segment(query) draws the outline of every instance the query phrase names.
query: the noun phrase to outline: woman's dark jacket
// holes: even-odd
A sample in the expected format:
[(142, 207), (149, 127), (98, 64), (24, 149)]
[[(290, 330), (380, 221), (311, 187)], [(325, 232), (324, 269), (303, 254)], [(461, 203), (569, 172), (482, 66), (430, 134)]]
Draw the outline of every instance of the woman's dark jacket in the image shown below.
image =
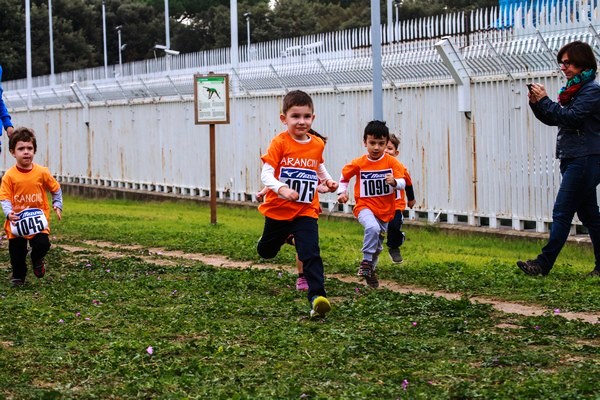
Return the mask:
[(551, 100), (547, 96), (536, 103), (529, 103), (535, 116), (543, 123), (550, 126), (558, 126), (559, 130), (556, 145), (556, 158), (561, 159), (575, 158), (595, 154), (600, 154), (600, 85), (595, 81), (585, 83), (567, 105), (563, 106)]

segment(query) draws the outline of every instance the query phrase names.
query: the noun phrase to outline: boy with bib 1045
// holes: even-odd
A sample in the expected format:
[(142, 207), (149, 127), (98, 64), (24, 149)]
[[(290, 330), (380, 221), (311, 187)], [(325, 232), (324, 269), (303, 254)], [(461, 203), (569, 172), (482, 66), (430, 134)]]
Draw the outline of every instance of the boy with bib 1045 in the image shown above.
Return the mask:
[(362, 251), (363, 257), (358, 270), (358, 276), (365, 279), (368, 285), (376, 289), (380, 285), (375, 271), (379, 255), (383, 249), (383, 241), (389, 222), (394, 218), (396, 190), (404, 190), (406, 183), (405, 179), (407, 172), (405, 166), (392, 156), (386, 153), (387, 144), (390, 137), (389, 130), (385, 123), (381, 121), (370, 121), (365, 128), (363, 136), (364, 145), (368, 153), (355, 159), (343, 167), (338, 192), (338, 202), (343, 204), (349, 200), (347, 189), (351, 178), (356, 177), (354, 189), (355, 205), (352, 212), (364, 228), (364, 234)]
[(16, 160), (16, 164), (5, 173), (0, 186), (0, 203), (6, 218), (4, 226), (9, 242), (9, 252), (12, 270), (11, 286), (15, 287), (24, 285), (27, 272), (27, 262), (28, 242), (31, 247), (31, 257), (34, 275), (39, 278), (43, 277), (46, 271), (44, 259), (50, 248), (49, 234), (50, 208), (47, 196), (47, 190), (52, 194), (52, 206), (60, 221), (62, 214), (62, 193), (60, 185), (52, 175), (47, 168), (33, 163), (34, 156), (37, 150), (37, 143), (33, 130), (21, 127), (14, 130), (9, 142), (9, 148), (10, 152)]
[(310, 317), (323, 317), (331, 308), (324, 286), (324, 272), (323, 263), (320, 253), (317, 221), (321, 209), (317, 187), (321, 181), (334, 193), (338, 185), (331, 177), (325, 167), (323, 157), (324, 143), (319, 137), (308, 134), (315, 117), (312, 98), (303, 91), (291, 91), (284, 97), (280, 120), (288, 128), (273, 138), (265, 154), (261, 157), (263, 164), (261, 175), (262, 183), (269, 188), (264, 201), (259, 207), (259, 211), (265, 216), (265, 223), (262, 235), (257, 246), (257, 252), (262, 258), (269, 259), (275, 257), (289, 236), (293, 235), (298, 258), (303, 265), (304, 275), (308, 284), (307, 296), (311, 306)]

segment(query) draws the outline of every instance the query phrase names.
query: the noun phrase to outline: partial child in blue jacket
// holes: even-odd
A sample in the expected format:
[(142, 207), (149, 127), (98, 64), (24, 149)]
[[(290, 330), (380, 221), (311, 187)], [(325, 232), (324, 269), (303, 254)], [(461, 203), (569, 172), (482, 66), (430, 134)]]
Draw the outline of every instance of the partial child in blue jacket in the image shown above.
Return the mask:
[[(9, 137), (12, 136), (13, 130), (14, 130), (10, 115), (9, 114), (2, 97), (3, 91), (1, 84), (2, 74), (2, 68), (0, 65), (0, 118), (2, 122), (2, 126), (7, 133)], [(2, 133), (2, 129), (0, 129), (0, 137)]]

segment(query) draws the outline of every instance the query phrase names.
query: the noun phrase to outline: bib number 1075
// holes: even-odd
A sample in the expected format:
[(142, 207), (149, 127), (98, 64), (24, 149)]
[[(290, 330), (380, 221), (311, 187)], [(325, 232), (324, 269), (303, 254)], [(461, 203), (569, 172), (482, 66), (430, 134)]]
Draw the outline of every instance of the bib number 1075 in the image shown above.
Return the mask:
[(313, 201), (318, 183), (318, 179), (316, 171), (312, 170), (297, 168), (289, 168), (285, 167), (281, 169), (279, 180), (298, 193), (299, 197), (297, 202), (306, 203), (310, 203)]
[(43, 211), (39, 209), (27, 209), (16, 214), (20, 219), (11, 223), (11, 230), (13, 234), (19, 237), (33, 235), (37, 234), (48, 228), (48, 221)]

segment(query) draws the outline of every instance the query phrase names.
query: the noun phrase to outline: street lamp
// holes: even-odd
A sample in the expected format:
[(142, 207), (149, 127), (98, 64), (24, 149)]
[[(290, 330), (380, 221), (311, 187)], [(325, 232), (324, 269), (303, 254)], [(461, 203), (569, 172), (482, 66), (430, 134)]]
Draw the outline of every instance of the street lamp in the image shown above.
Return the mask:
[(170, 47), (170, 37), (169, 8), (169, 2), (170, 1), (166, 0), (164, 1), (165, 13), (165, 40), (166, 48), (169, 49)]
[(122, 25), (120, 25), (114, 28), (117, 30), (118, 36), (119, 57), (119, 59), (120, 76), (123, 76), (122, 57), (122, 51), (126, 48), (127, 44), (122, 44), (121, 41), (121, 35)]
[(250, 44), (251, 46), (250, 37), (250, 20), (251, 12), (247, 12), (242, 15), (246, 18), (247, 30), (247, 55), (248, 63), (250, 60)]
[(165, 52), (165, 58), (166, 70), (170, 72), (170, 57), (175, 55), (179, 55), (180, 53), (179, 51), (171, 49), (164, 45), (156, 44), (154, 47), (154, 51), (155, 57), (156, 59), (156, 50), (161, 50)]
[(52, 1), (48, 0), (48, 7), (49, 29), (49, 35), (50, 57), (50, 84), (53, 85), (55, 84), (55, 79), (54, 58), (53, 35), (52, 12)]
[(102, 0), (102, 11), (103, 33), (103, 45), (104, 57), (104, 61), (105, 79), (108, 79), (108, 70), (107, 55), (107, 51), (106, 30), (106, 18), (105, 5), (106, 1)]
[(25, 0), (25, 19), (26, 53), (26, 66), (27, 88), (27, 103), (28, 111), (32, 106), (32, 84), (32, 70), (31, 37), (31, 0)]

